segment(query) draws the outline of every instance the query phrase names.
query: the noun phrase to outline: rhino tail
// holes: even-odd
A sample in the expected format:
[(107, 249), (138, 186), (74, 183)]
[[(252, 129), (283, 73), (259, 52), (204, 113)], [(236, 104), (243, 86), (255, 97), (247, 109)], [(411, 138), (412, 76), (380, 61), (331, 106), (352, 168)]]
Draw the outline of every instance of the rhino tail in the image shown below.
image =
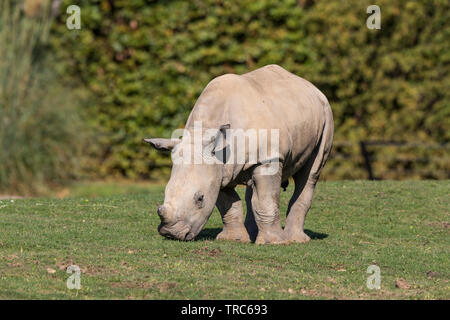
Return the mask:
[(320, 173), (326, 162), (331, 151), (332, 147), (333, 138), (334, 132), (334, 125), (332, 111), (328, 101), (324, 107), (325, 118), (325, 122), (316, 156), (310, 172), (310, 177), (316, 181), (318, 180)]

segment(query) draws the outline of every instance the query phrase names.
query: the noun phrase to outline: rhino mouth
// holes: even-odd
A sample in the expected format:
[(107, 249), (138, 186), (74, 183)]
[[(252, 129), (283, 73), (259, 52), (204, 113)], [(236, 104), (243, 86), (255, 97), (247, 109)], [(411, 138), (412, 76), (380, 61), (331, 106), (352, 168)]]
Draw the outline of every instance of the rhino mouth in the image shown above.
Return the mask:
[(193, 240), (195, 237), (195, 233), (191, 232), (191, 228), (184, 223), (184, 222), (179, 221), (172, 224), (165, 224), (161, 223), (158, 228), (158, 232), (163, 236), (170, 239), (174, 239), (178, 240), (187, 241)]

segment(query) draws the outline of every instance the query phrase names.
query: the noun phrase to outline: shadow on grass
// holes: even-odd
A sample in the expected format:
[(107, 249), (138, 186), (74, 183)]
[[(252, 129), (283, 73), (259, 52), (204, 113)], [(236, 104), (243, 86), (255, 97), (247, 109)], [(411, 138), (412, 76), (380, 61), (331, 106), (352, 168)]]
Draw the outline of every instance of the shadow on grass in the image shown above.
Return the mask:
[[(215, 240), (216, 236), (222, 231), (222, 228), (208, 228), (203, 230), (202, 230), (195, 239), (195, 241), (214, 240)], [(328, 237), (328, 234), (316, 232), (312, 231), (308, 229), (305, 229), (305, 233), (312, 239), (310, 240), (320, 240), (324, 239)]]
[(199, 233), (195, 239), (195, 241), (211, 240), (215, 240), (216, 236), (222, 231), (222, 228), (206, 228), (208, 229), (204, 229)]
[(324, 239), (328, 237), (328, 234), (316, 232), (312, 231), (308, 229), (305, 229), (304, 231), (311, 239), (312, 240), (320, 240)]

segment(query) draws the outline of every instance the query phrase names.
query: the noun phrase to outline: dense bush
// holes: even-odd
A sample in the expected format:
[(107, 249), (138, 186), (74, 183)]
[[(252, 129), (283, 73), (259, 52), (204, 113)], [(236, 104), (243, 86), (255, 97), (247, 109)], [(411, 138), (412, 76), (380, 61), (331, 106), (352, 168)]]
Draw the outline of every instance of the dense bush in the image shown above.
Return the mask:
[(81, 30), (68, 32), (62, 23), (55, 40), (57, 51), (66, 48), (63, 61), (70, 62), (71, 73), (82, 78), (97, 99), (89, 111), (101, 133), (98, 141), (104, 148), (100, 157), (101, 172), (105, 174), (116, 173), (130, 177), (147, 176), (150, 168), (168, 165), (171, 161), (166, 157), (162, 157), (142, 143), (142, 138), (148, 136), (170, 136), (172, 130), (184, 124), (190, 111), (201, 91), (213, 77), (229, 72), (242, 73), (261, 65), (290, 61), (290, 66), (307, 60), (308, 55), (300, 22), (304, 19), (302, 11), (295, 1), (287, 1), (280, 4), (276, 1), (260, 1), (223, 2), (203, 1), (95, 1), (81, 1), (83, 24)]
[[(92, 103), (87, 110), (89, 118), (98, 132), (96, 156), (101, 175), (113, 174), (130, 177), (156, 177), (171, 160), (149, 150), (140, 140), (147, 136), (169, 136), (172, 130), (183, 125), (200, 92), (213, 77), (229, 72), (242, 73), (270, 63), (276, 63), (316, 84), (328, 96), (334, 112), (337, 142), (333, 158), (326, 167), (325, 178), (365, 178), (357, 141), (369, 139), (403, 140), (426, 143), (445, 143), (449, 141), (449, 80), (449, 31), (450, 11), (448, 0), (393, 1), (377, 1), (382, 13), (381, 30), (369, 30), (366, 25), (368, 1), (301, 1), (253, 0), (223, 1), (219, 0), (163, 1), (132, 0), (128, 1), (84, 0), (78, 2), (82, 13), (82, 29), (69, 31), (65, 26), (66, 13), (61, 14), (52, 38), (54, 50), (59, 56), (58, 70), (72, 76), (65, 79), (79, 79), (92, 95)], [(402, 178), (412, 169), (418, 177), (437, 178), (449, 177), (448, 151), (429, 151), (418, 148), (407, 149), (387, 148), (377, 153), (381, 157), (375, 167), (376, 175), (386, 178)]]
[(78, 113), (70, 99), (71, 95), (59, 85), (46, 60), (45, 49), (49, 28), (49, 17), (27, 17), (21, 9), (20, 1), (0, 1), (0, 193), (34, 193), (44, 191), (49, 184), (56, 184), (76, 175), (79, 160), (77, 151), (80, 147), (82, 131)]
[[(312, 70), (305, 70), (304, 74), (326, 94), (330, 101), (334, 112), (336, 132), (335, 141), (382, 140), (408, 141), (416, 143), (417, 147), (403, 148), (395, 147), (375, 148), (380, 161), (375, 162), (375, 173), (384, 178), (418, 177), (427, 178), (449, 178), (450, 164), (448, 149), (427, 149), (427, 144), (445, 143), (450, 141), (450, 2), (444, 0), (394, 1), (383, 0), (375, 2), (381, 7), (381, 30), (370, 30), (362, 23), (367, 16), (366, 9), (370, 1), (350, 1), (319, 1), (307, 15), (306, 30), (315, 61), (311, 64)], [(351, 161), (347, 159), (331, 161), (327, 167), (327, 172), (341, 178), (358, 178), (366, 175), (362, 170), (363, 166), (354, 165), (363, 161), (361, 157)], [(356, 142), (348, 151), (336, 145), (336, 151), (358, 154)]]

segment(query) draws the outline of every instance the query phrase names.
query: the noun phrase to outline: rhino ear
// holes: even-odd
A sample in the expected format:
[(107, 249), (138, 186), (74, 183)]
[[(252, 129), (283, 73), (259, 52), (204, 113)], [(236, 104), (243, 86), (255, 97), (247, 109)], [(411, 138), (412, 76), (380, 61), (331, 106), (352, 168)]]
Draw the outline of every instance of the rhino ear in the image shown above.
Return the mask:
[(216, 158), (223, 163), (227, 163), (230, 153), (230, 147), (228, 143), (227, 145), (226, 138), (226, 131), (230, 128), (230, 124), (221, 125), (214, 140), (213, 149), (213, 153)]
[(227, 129), (230, 129), (230, 124), (226, 124), (221, 126), (220, 127), (219, 129), (221, 133), (225, 135)]
[(221, 142), (223, 143), (225, 142), (227, 130), (230, 129), (230, 124), (224, 124), (226, 125), (221, 125), (215, 137), (215, 143), (214, 147), (216, 147), (220, 141)]
[(143, 139), (143, 141), (149, 143), (151, 146), (160, 151), (170, 151), (182, 140), (178, 139), (169, 139), (157, 138), (153, 138), (151, 139)]

